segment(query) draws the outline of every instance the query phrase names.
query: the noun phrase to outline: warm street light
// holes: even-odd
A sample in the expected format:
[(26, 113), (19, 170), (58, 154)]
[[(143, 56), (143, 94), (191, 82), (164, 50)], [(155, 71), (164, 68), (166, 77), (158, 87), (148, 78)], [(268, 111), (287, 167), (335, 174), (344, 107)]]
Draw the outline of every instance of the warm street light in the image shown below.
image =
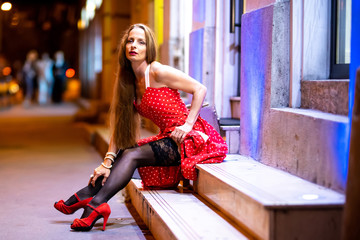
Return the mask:
[(4, 2), (1, 6), (1, 10), (4, 11), (10, 11), (12, 7), (12, 4), (9, 2)]
[[(9, 2), (5, 2), (1, 4), (1, 10), (4, 11), (10, 11), (12, 7), (12, 4)], [(0, 51), (2, 51), (2, 17), (3, 19), (1, 12), (0, 13)]]

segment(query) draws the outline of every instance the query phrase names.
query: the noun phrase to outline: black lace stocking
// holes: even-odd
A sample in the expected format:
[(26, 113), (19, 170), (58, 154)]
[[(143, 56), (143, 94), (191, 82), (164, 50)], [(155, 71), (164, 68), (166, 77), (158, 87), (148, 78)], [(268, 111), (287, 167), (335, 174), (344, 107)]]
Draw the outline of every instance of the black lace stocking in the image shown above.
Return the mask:
[(153, 152), (156, 159), (156, 166), (176, 166), (180, 165), (181, 161), (181, 157), (179, 151), (178, 152), (178, 147), (174, 140), (170, 138), (166, 138), (153, 142), (148, 143), (151, 147)]
[[(97, 184), (100, 184), (100, 188), (98, 191), (97, 186), (93, 189), (86, 187), (79, 191), (78, 194), (82, 191), (95, 192), (95, 196), (90, 203), (93, 207), (96, 207), (107, 201), (128, 184), (136, 168), (148, 166), (172, 166), (180, 164), (180, 155), (176, 144), (171, 138), (166, 138), (155, 142), (138, 147), (126, 149), (113, 165), (110, 175), (105, 184), (101, 188), (101, 181)], [(93, 210), (87, 206), (81, 218), (87, 217)]]

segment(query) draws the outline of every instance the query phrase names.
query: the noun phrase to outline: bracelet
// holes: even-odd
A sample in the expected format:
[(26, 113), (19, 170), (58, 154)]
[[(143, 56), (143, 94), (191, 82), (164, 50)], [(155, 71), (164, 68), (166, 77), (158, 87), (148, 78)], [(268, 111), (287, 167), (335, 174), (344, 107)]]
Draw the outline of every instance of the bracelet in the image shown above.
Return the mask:
[(106, 155), (111, 155), (116, 158), (117, 156), (117, 154), (113, 152), (107, 152)]
[(107, 156), (103, 159), (106, 160), (104, 159), (108, 159), (111, 160), (114, 164), (114, 158), (110, 157), (111, 156)]
[(112, 165), (108, 166), (107, 166), (103, 163), (101, 163), (102, 166), (108, 169), (111, 169), (112, 167)]

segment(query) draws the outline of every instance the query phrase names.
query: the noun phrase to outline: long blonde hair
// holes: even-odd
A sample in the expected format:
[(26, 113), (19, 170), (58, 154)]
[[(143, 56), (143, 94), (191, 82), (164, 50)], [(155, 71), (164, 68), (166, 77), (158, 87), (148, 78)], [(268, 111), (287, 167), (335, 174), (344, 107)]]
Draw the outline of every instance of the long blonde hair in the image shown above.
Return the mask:
[(119, 60), (118, 71), (115, 83), (113, 97), (110, 110), (110, 124), (113, 140), (118, 149), (124, 149), (134, 146), (138, 138), (140, 123), (139, 115), (134, 106), (134, 102), (136, 99), (136, 91), (135, 82), (136, 78), (132, 68), (131, 63), (126, 57), (126, 46), (128, 39), (129, 33), (135, 28), (143, 29), (145, 33), (146, 49), (146, 62), (149, 64), (156, 60), (156, 44), (153, 32), (150, 28), (143, 24), (133, 24), (125, 32), (120, 43), (119, 47), (118, 62)]

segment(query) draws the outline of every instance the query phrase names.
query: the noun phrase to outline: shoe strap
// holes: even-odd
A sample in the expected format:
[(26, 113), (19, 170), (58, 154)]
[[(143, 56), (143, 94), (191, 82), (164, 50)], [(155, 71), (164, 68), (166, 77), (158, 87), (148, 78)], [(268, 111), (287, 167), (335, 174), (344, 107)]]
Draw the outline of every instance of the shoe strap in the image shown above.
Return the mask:
[(78, 201), (79, 203), (81, 201), (76, 192), (74, 195)]
[(90, 207), (92, 209), (99, 214), (100, 214), (98, 210), (94, 207), (88, 203), (86, 206)]

